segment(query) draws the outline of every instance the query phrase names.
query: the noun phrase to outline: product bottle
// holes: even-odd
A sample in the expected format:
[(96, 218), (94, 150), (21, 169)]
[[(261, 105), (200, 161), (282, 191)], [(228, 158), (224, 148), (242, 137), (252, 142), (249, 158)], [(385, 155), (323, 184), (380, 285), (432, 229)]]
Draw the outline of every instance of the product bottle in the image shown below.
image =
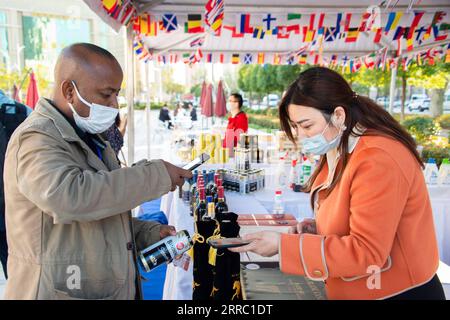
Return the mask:
[(205, 190), (206, 189), (203, 188), (199, 189), (199, 202), (197, 206), (195, 211), (194, 216), (195, 221), (200, 221), (206, 214), (207, 216), (207, 208), (205, 198)]
[(438, 182), (437, 180), (439, 186), (445, 185), (449, 185), (450, 183), (450, 162), (448, 158), (443, 159), (443, 160), (439, 169)]
[(282, 198), (282, 192), (281, 190), (277, 190), (275, 193), (275, 198), (274, 203), (273, 212), (272, 212), (275, 218), (283, 218), (284, 216), (284, 206)]
[(177, 232), (176, 236), (170, 236), (165, 238), (143, 250), (139, 252), (139, 262), (146, 272), (148, 272), (160, 265), (164, 263), (170, 263), (173, 259), (175, 257), (182, 254), (188, 250), (189, 250), (192, 245), (191, 239), (189, 233), (185, 230)]
[(289, 177), (289, 185), (290, 189), (294, 189), (294, 188), (298, 174), (298, 170), (297, 161), (296, 159), (293, 159), (291, 165), (291, 167)]
[(427, 184), (434, 185), (437, 183), (437, 179), (439, 174), (438, 168), (436, 164), (436, 162), (434, 158), (429, 158), (428, 162), (426, 163), (424, 172), (425, 176), (425, 180)]
[(276, 173), (276, 180), (275, 182), (277, 191), (278, 190), (284, 190), (286, 187), (287, 181), (287, 177), (285, 169), (285, 161), (284, 157), (280, 157), (277, 168)]
[(190, 187), (189, 180), (187, 179), (185, 179), (185, 181), (182, 187), (182, 196), (183, 202), (187, 204), (190, 203)]
[(312, 165), (308, 158), (306, 157), (303, 158), (302, 171), (302, 183), (303, 185), (306, 184), (311, 176), (312, 172)]
[(220, 216), (223, 212), (227, 212), (228, 211), (228, 207), (226, 203), (225, 204), (224, 189), (222, 186), (218, 187), (218, 198), (217, 203), (215, 207), (215, 212), (216, 216)]

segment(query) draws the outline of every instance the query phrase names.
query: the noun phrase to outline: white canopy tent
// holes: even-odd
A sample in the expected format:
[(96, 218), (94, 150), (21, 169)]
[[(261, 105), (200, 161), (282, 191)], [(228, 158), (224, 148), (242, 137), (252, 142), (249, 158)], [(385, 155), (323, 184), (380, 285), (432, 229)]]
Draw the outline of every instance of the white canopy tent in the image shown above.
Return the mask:
[[(369, 7), (380, 5), (381, 1), (355, 0), (343, 0), (339, 1), (327, 0), (310, 1), (300, 0), (225, 0), (223, 26), (238, 26), (241, 14), (249, 14), (249, 24), (253, 27), (261, 26), (267, 31), (278, 25), (287, 25), (287, 13), (302, 14), (299, 23), (299, 33), (291, 32), (288, 39), (269, 34), (262, 39), (255, 37), (249, 32), (240, 37), (233, 37), (233, 31), (223, 27), (220, 36), (216, 36), (206, 28), (204, 33), (186, 33), (184, 27), (189, 14), (202, 14), (202, 22), (207, 0), (132, 0), (138, 14), (148, 13), (156, 21), (161, 21), (164, 14), (174, 14), (177, 18), (178, 28), (170, 33), (163, 31), (151, 36), (142, 35), (142, 40), (146, 48), (153, 56), (192, 52), (191, 42), (201, 36), (205, 37), (201, 49), (204, 55), (211, 53), (212, 62), (218, 62), (219, 53), (227, 56), (226, 63), (232, 54), (251, 54), (264, 53), (269, 63), (275, 54), (286, 57), (291, 53), (306, 48), (320, 50), (324, 57), (338, 54), (347, 57), (362, 57), (385, 47), (389, 56), (398, 50), (398, 41), (392, 41), (392, 33), (388, 34), (382, 32), (379, 41), (375, 43), (372, 31), (359, 32), (358, 41), (348, 43), (345, 38), (337, 38), (333, 41), (323, 41), (320, 48), (317, 42), (305, 41), (302, 26), (318, 27), (319, 23), (326, 27), (336, 27), (339, 12), (345, 18), (347, 14), (353, 14), (349, 27), (359, 27), (362, 14), (368, 11)], [(404, 12), (397, 25), (409, 26), (414, 18), (414, 11), (424, 11), (419, 26), (430, 25), (436, 11), (446, 11), (445, 22), (449, 23), (450, 4), (448, 0), (387, 0), (380, 6), (375, 23), (384, 28), (390, 12)], [(134, 121), (133, 112), (134, 90), (134, 70), (135, 56), (133, 48), (134, 34), (132, 23), (127, 28), (127, 94), (129, 124), (128, 133), (128, 163), (134, 163)], [(103, 8), (100, 0), (84, 0), (104, 21), (117, 31), (122, 25), (109, 16)], [(449, 43), (449, 38), (436, 43), (431, 36), (429, 40), (415, 45), (414, 49), (407, 54), (441, 44)], [(396, 70), (395, 66), (392, 70), (390, 97), (390, 110), (392, 111), (395, 87)], [(403, 41), (403, 49), (406, 53), (406, 41)], [(320, 21), (319, 14), (324, 14), (324, 20)], [(316, 15), (314, 22), (311, 22), (311, 15)], [(148, 96), (148, 106), (150, 101)]]

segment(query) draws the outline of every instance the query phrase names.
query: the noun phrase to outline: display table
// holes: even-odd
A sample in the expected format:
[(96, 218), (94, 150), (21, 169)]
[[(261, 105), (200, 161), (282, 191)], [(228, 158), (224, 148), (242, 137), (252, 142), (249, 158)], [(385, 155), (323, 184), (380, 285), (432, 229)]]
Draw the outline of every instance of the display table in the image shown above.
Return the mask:
[[(429, 190), (436, 230), (437, 239), (441, 261), (450, 266), (450, 187), (429, 186)], [(228, 207), (230, 211), (240, 214), (250, 213), (255, 214), (265, 214), (270, 213), (273, 206), (273, 190), (269, 189), (245, 195), (231, 192), (226, 193)], [(192, 263), (187, 271), (170, 264), (168, 265), (166, 275), (163, 298), (165, 300), (192, 300), (192, 286), (193, 274)], [(178, 191), (163, 196), (161, 203), (161, 210), (165, 212), (168, 218), (169, 224), (174, 226), (178, 230), (186, 230), (192, 235), (194, 232), (194, 226), (193, 219), (189, 213), (189, 207), (182, 202), (178, 195)], [(309, 195), (290, 191), (286, 191), (283, 196), (283, 200), (286, 208), (285, 212), (294, 215), (299, 221), (308, 217), (314, 217), (309, 202)], [(248, 261), (255, 262), (256, 255), (250, 252), (249, 256), (241, 253), (241, 261), (244, 262)], [(277, 256), (270, 258), (259, 258), (257, 263), (264, 261), (277, 261)], [(216, 169), (221, 166), (208, 166), (208, 169)], [(245, 233), (241, 231), (241, 235)]]

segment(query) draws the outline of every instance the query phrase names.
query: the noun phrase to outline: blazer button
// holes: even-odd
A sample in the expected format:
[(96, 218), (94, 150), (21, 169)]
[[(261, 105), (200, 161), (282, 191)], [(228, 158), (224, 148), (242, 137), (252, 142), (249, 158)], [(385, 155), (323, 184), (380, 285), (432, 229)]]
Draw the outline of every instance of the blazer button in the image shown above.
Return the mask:
[(317, 277), (322, 277), (323, 273), (319, 270), (314, 270), (313, 273), (314, 276)]

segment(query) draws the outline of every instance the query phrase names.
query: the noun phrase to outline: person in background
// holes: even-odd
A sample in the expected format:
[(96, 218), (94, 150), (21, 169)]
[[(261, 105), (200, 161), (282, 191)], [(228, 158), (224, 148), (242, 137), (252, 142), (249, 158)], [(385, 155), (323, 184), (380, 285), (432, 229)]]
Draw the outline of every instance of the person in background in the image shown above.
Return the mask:
[(181, 103), (177, 104), (177, 105), (174, 111), (174, 117), (176, 117), (183, 114), (179, 113), (182, 112), (183, 108), (182, 107), (182, 103)]
[(167, 103), (164, 103), (163, 107), (160, 110), (159, 116), (159, 120), (163, 122), (165, 126), (169, 129), (173, 129), (173, 125), (171, 121), (170, 112), (167, 106)]
[(196, 109), (191, 102), (190, 104), (189, 102), (189, 108), (190, 116), (192, 121), (196, 121), (198, 120), (197, 117), (197, 113)]
[(431, 204), (422, 169), (423, 163), (413, 138), (389, 113), (370, 99), (356, 94), (342, 76), (333, 70), (321, 67), (314, 67), (305, 71), (290, 85), (279, 106), (279, 116), (282, 129), (294, 144), (294, 129), (305, 153), (321, 156), (319, 164), (307, 183), (304, 191), (310, 193), (315, 218), (306, 220), (290, 230), (290, 234), (266, 231), (245, 235), (245, 239), (253, 241), (248, 245), (231, 250), (237, 252), (251, 251), (263, 256), (279, 255), (281, 272), (305, 276), (312, 280), (324, 282), (328, 299), (426, 299), (445, 300), (443, 287), (436, 273), (439, 265), (439, 255)]
[(248, 119), (246, 113), (242, 109), (243, 103), (243, 99), (241, 95), (237, 93), (232, 93), (229, 98), (227, 105), (227, 109), (231, 115), (228, 119), (228, 123), (223, 144), (223, 146), (232, 149), (237, 146), (237, 142), (239, 137), (241, 133), (246, 133), (248, 130)]
[(0, 183), (0, 259), (6, 280), (8, 277), (7, 269), (8, 247), (6, 234), (5, 213), (4, 183), (3, 178), (3, 171), (6, 149), (10, 138), (15, 129), (21, 124), (32, 111), (32, 109), (27, 106), (16, 101), (7, 96), (1, 89), (0, 92), (0, 167), (0, 177), (2, 177)]

